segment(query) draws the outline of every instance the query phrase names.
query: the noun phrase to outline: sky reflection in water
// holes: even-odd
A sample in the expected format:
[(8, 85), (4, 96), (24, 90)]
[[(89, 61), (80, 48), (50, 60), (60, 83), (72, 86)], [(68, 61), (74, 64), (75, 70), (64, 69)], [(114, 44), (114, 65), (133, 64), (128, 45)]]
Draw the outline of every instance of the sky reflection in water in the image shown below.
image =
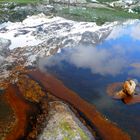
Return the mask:
[(95, 47), (81, 46), (73, 48), (69, 48), (63, 49), (61, 53), (49, 58), (50, 59), (44, 59), (40, 61), (40, 68), (44, 68), (44, 66), (50, 71), (63, 81), (65, 85), (77, 92), (80, 96), (89, 102), (93, 104), (109, 119), (117, 123), (119, 127), (126, 131), (131, 135), (134, 140), (140, 139), (140, 107), (140, 103), (129, 106), (124, 104), (120, 101), (114, 100), (107, 96), (106, 89), (108, 85), (114, 82), (120, 82), (124, 81), (128, 79), (137, 79), (140, 83), (140, 22), (136, 22), (133, 24), (125, 25), (121, 25), (115, 28), (114, 29), (105, 41)]

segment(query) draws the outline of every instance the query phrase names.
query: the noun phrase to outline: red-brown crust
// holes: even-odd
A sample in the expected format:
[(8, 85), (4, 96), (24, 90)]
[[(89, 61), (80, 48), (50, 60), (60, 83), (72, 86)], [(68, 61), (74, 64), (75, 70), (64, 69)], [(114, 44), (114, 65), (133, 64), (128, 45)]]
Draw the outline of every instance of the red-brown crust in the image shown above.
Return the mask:
[(92, 105), (88, 103), (77, 95), (76, 93), (65, 87), (63, 83), (51, 75), (47, 73), (43, 73), (38, 70), (34, 71), (32, 71), (28, 73), (33, 79), (40, 82), (40, 83), (44, 88), (55, 96), (67, 102), (73, 106), (78, 110), (82, 112), (95, 126), (98, 130), (101, 136), (104, 140), (129, 140), (131, 139), (129, 135), (126, 133), (125, 133), (119, 128), (114, 124), (107, 120), (96, 110), (95, 106)]
[(26, 104), (20, 96), (19, 97), (19, 92), (17, 88), (18, 87), (12, 86), (14, 85), (9, 85), (6, 91), (5, 96), (9, 104), (13, 110), (16, 116), (16, 121), (14, 126), (11, 132), (8, 136), (7, 135), (5, 140), (16, 140), (23, 136), (24, 136), (27, 124), (27, 112), (29, 111), (30, 107), (27, 103)]

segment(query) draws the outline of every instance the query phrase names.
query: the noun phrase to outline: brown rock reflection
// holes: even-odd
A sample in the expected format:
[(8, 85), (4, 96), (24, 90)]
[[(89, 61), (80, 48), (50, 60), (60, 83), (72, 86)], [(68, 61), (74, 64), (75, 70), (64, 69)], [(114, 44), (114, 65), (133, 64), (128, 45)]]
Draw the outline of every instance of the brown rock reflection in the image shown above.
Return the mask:
[(130, 64), (131, 67), (136, 68), (140, 68), (140, 63), (134, 63)]
[[(122, 82), (115, 82), (117, 83), (113, 83), (109, 85), (108, 84), (107, 90), (107, 94), (113, 98), (114, 98), (117, 92), (122, 88), (123, 84)], [(125, 96), (125, 98), (120, 99), (124, 102), (123, 103), (127, 104), (131, 104), (140, 103), (140, 94), (136, 94), (138, 95), (130, 96)]]
[(140, 103), (140, 95), (135, 95), (133, 96), (134, 97), (128, 96), (122, 100), (125, 104), (131, 104)]

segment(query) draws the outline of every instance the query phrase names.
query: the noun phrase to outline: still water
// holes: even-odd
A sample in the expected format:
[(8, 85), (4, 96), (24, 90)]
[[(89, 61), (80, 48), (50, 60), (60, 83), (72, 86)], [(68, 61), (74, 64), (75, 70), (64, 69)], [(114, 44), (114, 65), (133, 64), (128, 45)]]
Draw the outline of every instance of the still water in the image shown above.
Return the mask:
[(115, 100), (108, 96), (107, 91), (107, 87), (111, 84), (117, 82), (122, 82), (128, 79), (137, 79), (140, 83), (140, 24), (139, 20), (134, 22), (128, 23), (115, 27), (107, 38), (103, 42), (99, 44), (95, 47), (91, 46), (78, 46), (74, 48), (66, 48), (61, 51), (61, 53), (55, 55), (46, 60), (44, 66), (49, 71), (59, 78), (66, 86), (75, 91), (83, 98), (92, 104), (96, 106), (99, 111), (108, 119), (115, 123), (125, 131), (130, 134), (133, 140), (140, 140), (140, 103), (138, 103), (131, 105), (124, 104), (121, 100)]

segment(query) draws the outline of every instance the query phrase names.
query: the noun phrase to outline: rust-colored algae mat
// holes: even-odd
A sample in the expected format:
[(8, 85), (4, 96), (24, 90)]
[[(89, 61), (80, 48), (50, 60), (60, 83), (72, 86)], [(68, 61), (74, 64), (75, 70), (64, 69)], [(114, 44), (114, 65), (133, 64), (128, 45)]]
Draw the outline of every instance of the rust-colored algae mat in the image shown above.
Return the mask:
[(17, 87), (11, 84), (11, 86), (10, 84), (6, 90), (5, 96), (9, 104), (15, 113), (16, 117), (16, 122), (14, 124), (13, 128), (9, 134), (10, 135), (7, 135), (5, 140), (16, 140), (24, 136), (25, 132), (25, 129), (27, 125), (27, 113), (29, 110), (30, 106), (23, 101), (19, 95), (19, 91), (18, 91)]
[(55, 96), (67, 102), (73, 106), (78, 110), (84, 114), (93, 124), (97, 129), (99, 133), (104, 140), (129, 140), (131, 139), (129, 135), (128, 134), (124, 132), (114, 124), (107, 120), (96, 110), (95, 106), (92, 105), (87, 102), (81, 98), (74, 92), (66, 87), (65, 87), (63, 83), (50, 74), (41, 72), (38, 70), (34, 70), (36, 71), (32, 71), (28, 72), (28, 75), (33, 78), (32, 79), (37, 81), (49, 92)]

